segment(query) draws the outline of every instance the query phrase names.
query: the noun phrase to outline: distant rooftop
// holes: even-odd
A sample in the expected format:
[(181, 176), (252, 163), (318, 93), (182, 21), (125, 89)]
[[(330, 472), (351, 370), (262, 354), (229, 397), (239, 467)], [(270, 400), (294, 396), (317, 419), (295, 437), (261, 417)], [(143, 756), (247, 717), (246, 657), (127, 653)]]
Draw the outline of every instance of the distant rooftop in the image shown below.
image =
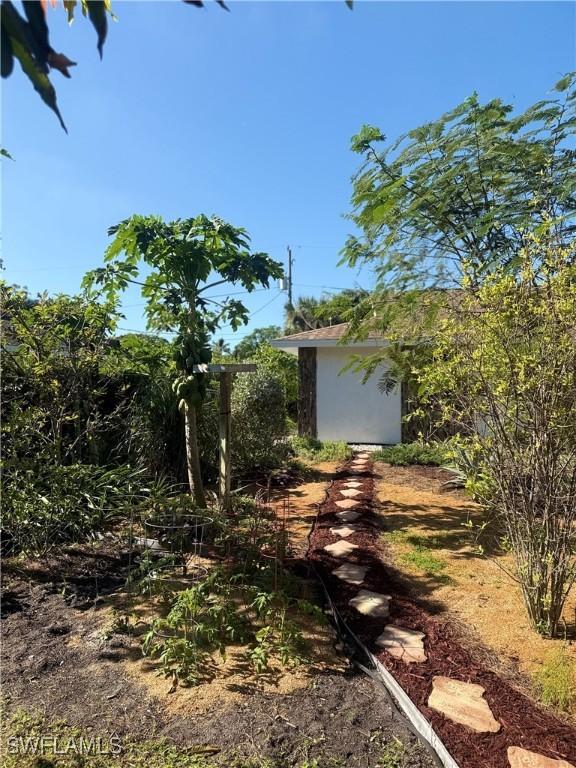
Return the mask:
[[(272, 341), (272, 346), (290, 351), (303, 346), (311, 347), (318, 346), (333, 346), (339, 343), (344, 337), (348, 329), (348, 322), (292, 334)], [(370, 332), (367, 338), (362, 340), (351, 340), (344, 345), (346, 346), (361, 347), (381, 345), (383, 341), (383, 337), (376, 332)]]

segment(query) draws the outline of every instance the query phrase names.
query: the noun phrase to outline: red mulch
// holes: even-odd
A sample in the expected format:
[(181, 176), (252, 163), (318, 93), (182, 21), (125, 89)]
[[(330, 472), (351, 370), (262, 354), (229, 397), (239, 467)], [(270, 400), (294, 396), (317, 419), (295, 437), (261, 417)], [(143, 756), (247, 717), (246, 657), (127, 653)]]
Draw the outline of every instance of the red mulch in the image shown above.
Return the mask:
[[(362, 588), (392, 594), (389, 619), (369, 619), (348, 607), (348, 600), (357, 593), (358, 588), (333, 577), (330, 572), (343, 561), (330, 555), (321, 548), (339, 539), (329, 528), (341, 522), (334, 515), (339, 510), (334, 501), (344, 498), (339, 492), (345, 478), (350, 476), (347, 464), (338, 474), (326, 500), (322, 506), (312, 535), (308, 557), (318, 568), (339, 611), (353, 631), (390, 671), (429, 721), (461, 768), (508, 768), (507, 747), (519, 746), (552, 758), (568, 760), (576, 765), (576, 730), (547, 712), (542, 711), (534, 702), (489, 670), (479, 665), (472, 656), (452, 635), (450, 628), (432, 616), (415, 600), (400, 593), (383, 562), (379, 544), (381, 520), (373, 511), (374, 481), (368, 472), (354, 478), (363, 482), (360, 496), (362, 516), (354, 523), (360, 529), (346, 540), (361, 547), (346, 558), (348, 562), (370, 566)], [(436, 674), (483, 685), (485, 699), (502, 727), (498, 733), (477, 733), (446, 718), (441, 714), (427, 707), (426, 703), (432, 687), (432, 679)], [(421, 664), (407, 664), (391, 656), (374, 644), (388, 620), (425, 633), (425, 649), (429, 660)], [(503, 616), (495, 616), (495, 620), (506, 620)]]

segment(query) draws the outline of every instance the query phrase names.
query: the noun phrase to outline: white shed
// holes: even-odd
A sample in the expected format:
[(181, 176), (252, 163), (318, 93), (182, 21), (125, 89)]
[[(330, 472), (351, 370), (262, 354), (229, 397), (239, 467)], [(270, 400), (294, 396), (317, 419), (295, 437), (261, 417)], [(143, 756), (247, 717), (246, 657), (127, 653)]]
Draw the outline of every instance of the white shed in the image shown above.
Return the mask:
[(374, 348), (385, 344), (383, 338), (373, 335), (364, 341), (342, 343), (348, 324), (340, 324), (295, 334), (272, 341), (272, 346), (298, 356), (299, 364), (299, 389), (298, 426), (299, 434), (315, 437), (321, 440), (340, 440), (356, 444), (396, 444), (402, 440), (402, 395), (400, 386), (387, 395), (378, 388), (379, 374), (375, 374), (363, 385), (361, 374), (351, 371), (342, 372), (352, 355), (368, 355), (374, 352)]

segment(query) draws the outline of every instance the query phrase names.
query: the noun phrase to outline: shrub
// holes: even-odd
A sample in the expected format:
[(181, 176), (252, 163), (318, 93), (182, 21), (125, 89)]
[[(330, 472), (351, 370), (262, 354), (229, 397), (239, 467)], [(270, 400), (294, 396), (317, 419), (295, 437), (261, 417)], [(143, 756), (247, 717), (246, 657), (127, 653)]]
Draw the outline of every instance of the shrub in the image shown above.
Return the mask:
[(300, 457), (314, 462), (329, 461), (344, 461), (350, 458), (353, 452), (349, 445), (343, 441), (330, 441), (322, 442), (314, 438), (308, 437), (293, 437), (291, 443), (292, 447), (296, 455)]
[(232, 450), (234, 471), (241, 472), (257, 467), (271, 468), (280, 465), (287, 452), (286, 435), (286, 404), (283, 384), (279, 378), (274, 376), (270, 371), (259, 370), (255, 373), (236, 377), (232, 394)]
[(3, 480), (3, 508), (2, 523), (4, 544), (13, 550), (44, 554), (57, 544), (85, 539), (118, 515), (143, 494), (141, 473), (129, 467), (108, 469), (87, 465), (77, 465), (62, 466), (46, 464), (37, 466), (33, 469), (5, 469)]
[(574, 395), (574, 372), (576, 368), (576, 346), (574, 342), (574, 308), (576, 304), (576, 244), (564, 247), (555, 243), (555, 228), (546, 223), (534, 234), (526, 233), (516, 259), (517, 275), (498, 269), (478, 283), (473, 273), (466, 275), (458, 302), (448, 306), (436, 326), (434, 360), (418, 374), (420, 387), (431, 405), (439, 408), (444, 420), (457, 424), (475, 464), (474, 492), (489, 513), (495, 543), (514, 554), (514, 577), (519, 582), (531, 624), (542, 634), (555, 635), (568, 594), (576, 580), (576, 399)]
[(383, 461), (395, 466), (419, 465), (432, 466), (440, 466), (446, 464), (450, 457), (449, 453), (445, 445), (441, 444), (430, 444), (419, 442), (400, 444), (384, 448), (371, 454), (373, 459)]

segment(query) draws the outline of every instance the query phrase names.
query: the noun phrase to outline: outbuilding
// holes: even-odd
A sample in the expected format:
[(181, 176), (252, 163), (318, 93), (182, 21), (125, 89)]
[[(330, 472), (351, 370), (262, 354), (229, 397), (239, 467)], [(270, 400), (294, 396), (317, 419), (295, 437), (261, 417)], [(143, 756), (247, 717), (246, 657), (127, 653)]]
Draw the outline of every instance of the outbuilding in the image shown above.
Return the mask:
[[(299, 435), (314, 437), (322, 441), (335, 440), (356, 444), (376, 445), (395, 444), (402, 440), (402, 394), (400, 385), (387, 394), (377, 386), (381, 376), (376, 373), (363, 384), (362, 374), (351, 370), (343, 371), (352, 355), (367, 356), (386, 343), (382, 337), (373, 334), (363, 341), (344, 341), (348, 325), (344, 323), (290, 335), (272, 341), (272, 346), (297, 356), (299, 365), (299, 384), (298, 429)], [(382, 365), (380, 375), (386, 370)]]

